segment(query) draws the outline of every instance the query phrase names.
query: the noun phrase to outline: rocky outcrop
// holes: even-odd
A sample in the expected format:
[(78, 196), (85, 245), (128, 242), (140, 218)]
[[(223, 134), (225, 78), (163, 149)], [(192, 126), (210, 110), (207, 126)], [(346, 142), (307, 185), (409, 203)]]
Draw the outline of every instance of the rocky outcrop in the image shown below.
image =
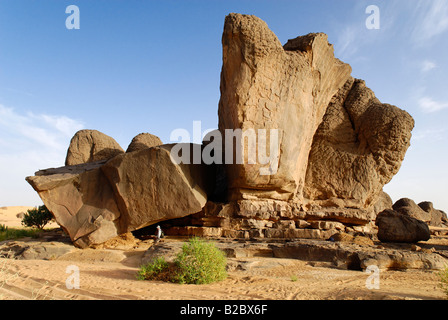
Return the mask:
[[(309, 261), (311, 265), (334, 267), (339, 269), (358, 270), (365, 270), (370, 266), (375, 266), (381, 270), (443, 270), (448, 260), (443, 256), (435, 253), (419, 251), (413, 251), (408, 248), (397, 248), (391, 244), (389, 248), (372, 246), (369, 242), (357, 241), (352, 242), (348, 241), (336, 242), (301, 239), (291, 241), (280, 242), (251, 241), (239, 242), (222, 240), (214, 244), (226, 253), (228, 260), (228, 270), (246, 270), (252, 266), (246, 262), (251, 258), (257, 258), (257, 266), (262, 263), (258, 257), (266, 257), (282, 259), (299, 259), (303, 261)], [(144, 265), (162, 257), (168, 262), (172, 262), (181, 250), (183, 243), (179, 241), (165, 241), (148, 249), (142, 256), (141, 264)]]
[[(383, 212), (376, 221), (387, 241), (416, 241), (426, 238), (420, 232), (418, 223), (411, 223), (412, 233), (409, 239), (405, 234), (413, 215), (433, 225), (446, 221), (446, 216), (428, 204), (413, 205), (408, 216), (390, 217), (385, 213), (392, 211), (392, 200), (382, 189), (398, 171), (409, 146), (414, 121), (408, 113), (392, 105), (381, 103), (363, 81), (351, 77), (351, 67), (336, 58), (325, 34), (313, 33), (290, 40), (283, 46), (265, 22), (254, 16), (230, 14), (225, 19), (222, 39), (223, 59), (221, 74), (218, 129), (208, 133), (202, 145), (194, 144), (163, 145), (159, 138), (147, 133), (139, 134), (132, 140), (125, 153), (113, 139), (95, 130), (80, 130), (73, 138), (67, 152), (66, 167), (41, 171), (27, 179), (74, 242), (81, 247), (97, 244), (114, 236), (167, 220), (172, 224), (167, 234), (241, 238), (294, 238), (327, 239), (336, 232), (362, 232), (371, 234), (378, 213)], [(398, 237), (390, 232), (399, 230)], [(405, 206), (393, 210), (405, 211)]]
[(149, 133), (141, 133), (139, 134), (133, 138), (126, 151), (126, 153), (130, 152), (139, 151), (144, 149), (162, 145), (163, 144), (159, 137), (156, 136)]
[[(231, 14), (226, 17), (222, 39), (223, 51), (223, 64), (221, 74), (221, 97), (219, 103), (219, 128), (228, 148), (225, 153), (232, 152), (232, 143), (226, 133), (240, 129), (245, 133), (254, 130), (258, 142), (266, 142), (263, 147), (258, 146), (257, 153), (264, 152), (263, 148), (280, 156), (269, 166), (258, 161), (254, 164), (246, 162), (239, 164), (235, 158), (233, 164), (226, 166), (230, 199), (247, 199), (266, 198), (280, 200), (291, 200), (296, 194), (301, 195), (304, 184), (308, 157), (314, 134), (321, 121), (331, 99), (350, 77), (351, 68), (334, 57), (333, 46), (328, 43), (326, 35), (321, 33), (308, 35), (291, 40), (283, 47), (275, 35), (262, 20), (254, 16)], [(242, 153), (245, 159), (257, 148), (253, 145), (245, 147)], [(261, 136), (259, 129), (265, 130), (265, 136)], [(278, 130), (276, 136), (269, 130)]]
[[(291, 207), (306, 212), (341, 216), (345, 223), (357, 224), (374, 220), (378, 212), (390, 208), (382, 189), (398, 171), (409, 146), (414, 120), (408, 113), (392, 105), (381, 103), (363, 81), (350, 76), (351, 68), (334, 57), (332, 45), (328, 43), (326, 35), (313, 33), (290, 40), (283, 47), (265, 23), (256, 17), (236, 14), (226, 16), (222, 41), (223, 47), (223, 65), (221, 73), (221, 98), (219, 104), (219, 128), (224, 140), (223, 150), (225, 154), (234, 153), (233, 163), (225, 165), (229, 199), (235, 201), (246, 200), (263, 203), (265, 199), (288, 202)], [(274, 166), (250, 161), (251, 155), (266, 151), (277, 156)], [(235, 138), (229, 134), (241, 129), (242, 137)], [(239, 149), (244, 158), (241, 164), (237, 162)], [(253, 133), (256, 137), (256, 143), (252, 141)], [(271, 134), (277, 129), (277, 136)], [(268, 167), (272, 170), (266, 174)]]
[(444, 211), (438, 210), (433, 207), (433, 203), (428, 201), (423, 201), (425, 202), (420, 202), (418, 205), (422, 210), (429, 214), (431, 218), (429, 224), (431, 226), (439, 227), (448, 226), (448, 222), (447, 215)]
[(70, 236), (76, 246), (85, 247), (101, 243), (120, 234), (135, 230), (160, 221), (181, 217), (201, 211), (207, 200), (207, 193), (211, 193), (213, 177), (202, 164), (177, 164), (172, 161), (170, 151), (174, 145), (164, 145), (135, 152), (121, 154), (108, 161), (104, 160), (95, 162), (40, 171), (26, 179), (37, 192), (58, 223)]
[(75, 245), (84, 247), (97, 243), (101, 243), (125, 231), (127, 228), (120, 228), (118, 221), (121, 215), (114, 196), (113, 190), (106, 177), (100, 169), (106, 160), (102, 161), (39, 171), (33, 177), (27, 177), (27, 180), (39, 195), (46, 206), (54, 216), (56, 221), (70, 236)]
[(377, 235), (379, 240), (385, 242), (399, 242), (414, 243), (420, 241), (426, 241), (430, 239), (430, 231), (426, 223), (410, 216), (393, 210), (385, 210), (378, 215), (375, 222), (378, 227), (378, 233)]
[(96, 130), (80, 130), (72, 137), (67, 153), (65, 164), (67, 166), (110, 159), (119, 154), (124, 153), (124, 151), (118, 143), (113, 138), (102, 133)]
[(394, 106), (381, 103), (375, 96), (372, 90), (367, 88), (364, 81), (350, 78), (339, 92), (333, 98), (315, 135), (309, 158), (304, 193), (305, 197), (325, 207), (329, 199), (342, 199), (347, 207), (366, 209), (377, 201), (384, 185), (388, 183), (398, 171), (410, 144), (411, 132), (414, 126), (414, 121), (408, 113)]

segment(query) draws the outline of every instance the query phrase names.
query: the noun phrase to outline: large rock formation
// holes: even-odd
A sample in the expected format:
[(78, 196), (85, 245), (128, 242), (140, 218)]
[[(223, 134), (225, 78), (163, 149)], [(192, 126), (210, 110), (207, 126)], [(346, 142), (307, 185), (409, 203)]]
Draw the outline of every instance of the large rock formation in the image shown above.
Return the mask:
[[(247, 199), (266, 198), (282, 200), (291, 200), (294, 195), (301, 195), (304, 186), (308, 157), (314, 134), (321, 121), (331, 99), (350, 77), (351, 68), (334, 57), (333, 46), (329, 44), (325, 34), (311, 34), (291, 40), (283, 47), (275, 35), (262, 20), (254, 16), (231, 14), (226, 17), (222, 39), (223, 51), (223, 63), (221, 75), (221, 98), (219, 104), (219, 128), (224, 138), (227, 130), (241, 129), (243, 133), (255, 130), (257, 137), (257, 143), (266, 141), (265, 149), (246, 147), (243, 154), (247, 158), (249, 153), (256, 151), (258, 157), (268, 149), (272, 153), (277, 153), (278, 157), (272, 165), (272, 174), (263, 171), (267, 165), (259, 162), (252, 164), (247, 161), (238, 165), (234, 157), (234, 163), (226, 166), (230, 199)], [(278, 130), (277, 139), (270, 135), (271, 129)], [(227, 153), (232, 142), (227, 138), (225, 142), (228, 146)], [(266, 136), (261, 136), (259, 129), (266, 130)]]
[(74, 243), (80, 247), (85, 247), (91, 244), (101, 243), (125, 231), (126, 227), (120, 228), (118, 221), (121, 215), (114, 196), (113, 190), (106, 177), (100, 169), (106, 160), (101, 161), (53, 169), (41, 170), (31, 177), (27, 177), (27, 180), (39, 195), (46, 206), (54, 216), (57, 223), (67, 232)]
[[(224, 153), (234, 152), (233, 164), (226, 164), (229, 199), (259, 201), (264, 199), (283, 200), (306, 211), (317, 212), (327, 211), (327, 216), (344, 216), (343, 222), (357, 224), (374, 220), (377, 212), (376, 207), (383, 196), (382, 189), (398, 171), (409, 146), (414, 121), (408, 113), (394, 106), (381, 103), (363, 81), (350, 77), (351, 68), (334, 57), (333, 48), (328, 42), (325, 34), (310, 34), (290, 40), (283, 47), (265, 23), (256, 17), (237, 14), (226, 16), (223, 37), (223, 65), (221, 75), (221, 98), (219, 104), (219, 129), (224, 139)], [(250, 162), (250, 155), (263, 153), (278, 154), (272, 172), (266, 172), (267, 164)], [(242, 142), (231, 148), (233, 140), (227, 133), (242, 130)], [(243, 163), (237, 163), (238, 147), (242, 148)], [(271, 129), (277, 129), (278, 136), (270, 136)], [(250, 141), (255, 131), (256, 143)], [(360, 209), (355, 211), (343, 208)]]
[(164, 220), (178, 218), (201, 211), (207, 201), (207, 193), (211, 192), (212, 184), (207, 179), (213, 181), (214, 177), (206, 171), (208, 167), (200, 164), (176, 164), (172, 161), (171, 154), (172, 144), (159, 146), (117, 156), (106, 163), (101, 169), (108, 179), (114, 191), (118, 206), (122, 215), (121, 219), (129, 232)]
[[(219, 108), (219, 129), (208, 134), (202, 145), (185, 144), (163, 145), (159, 138), (150, 134), (141, 134), (135, 137), (125, 153), (112, 138), (93, 130), (82, 130), (73, 137), (67, 155), (66, 167), (41, 171), (27, 179), (74, 242), (82, 247), (102, 242), (116, 235), (168, 220), (172, 227), (170, 234), (240, 237), (297, 238), (328, 239), (335, 231), (371, 233), (377, 213), (392, 209), (392, 199), (381, 190), (398, 171), (410, 142), (414, 121), (408, 113), (394, 106), (381, 103), (363, 81), (351, 77), (351, 67), (335, 58), (332, 47), (324, 33), (313, 33), (290, 40), (283, 46), (265, 22), (254, 16), (231, 14), (226, 17), (222, 39), (223, 51)], [(419, 210), (437, 224), (443, 219), (442, 213), (423, 203)], [(197, 157), (206, 154), (210, 157)], [(394, 223), (402, 222), (388, 219)]]
[[(213, 175), (207, 171), (208, 167), (201, 164), (176, 164), (171, 157), (172, 145), (163, 145), (134, 152), (121, 154), (108, 161), (104, 160), (95, 162), (40, 171), (26, 179), (38, 193), (44, 203), (53, 214), (58, 224), (66, 230), (74, 243), (80, 247), (85, 247), (103, 242), (117, 235), (138, 229), (164, 220), (183, 217), (201, 211), (207, 200), (207, 194), (213, 192)], [(186, 148), (192, 147), (187, 143)]]
[(72, 137), (67, 153), (65, 164), (67, 166), (80, 164), (102, 160), (106, 160), (124, 152), (120, 145), (111, 137), (96, 130), (80, 130)]

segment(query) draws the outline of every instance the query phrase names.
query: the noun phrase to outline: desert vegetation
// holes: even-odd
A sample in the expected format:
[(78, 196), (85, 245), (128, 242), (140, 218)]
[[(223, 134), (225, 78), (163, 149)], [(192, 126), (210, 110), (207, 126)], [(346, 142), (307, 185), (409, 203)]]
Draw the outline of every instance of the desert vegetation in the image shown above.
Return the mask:
[(46, 207), (45, 205), (41, 205), (41, 206), (31, 209), (27, 210), (22, 220), (22, 225), (26, 227), (34, 227), (40, 230), (41, 230), (53, 219), (53, 215), (51, 213)]
[(173, 263), (168, 263), (162, 256), (145, 265), (141, 266), (137, 277), (141, 280), (158, 280), (167, 281), (184, 284), (204, 284), (211, 283), (223, 280), (227, 277), (226, 266), (226, 258), (225, 253), (216, 247), (215, 244), (193, 236), (188, 242), (184, 244), (181, 251), (177, 256)]

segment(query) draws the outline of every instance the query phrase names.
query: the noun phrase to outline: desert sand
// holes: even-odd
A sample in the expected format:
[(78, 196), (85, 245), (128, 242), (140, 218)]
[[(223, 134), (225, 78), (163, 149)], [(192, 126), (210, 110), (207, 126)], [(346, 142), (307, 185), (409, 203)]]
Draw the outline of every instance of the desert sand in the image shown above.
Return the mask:
[[(24, 213), (31, 209), (35, 208), (31, 206), (5, 206), (0, 208), (0, 225), (4, 225), (13, 228), (22, 228), (21, 220)], [(53, 221), (47, 224), (46, 228), (54, 228), (59, 226)]]
[[(328, 267), (322, 264), (302, 261), (295, 259), (263, 258), (259, 257), (238, 259), (238, 263), (246, 267), (230, 271), (227, 279), (218, 283), (203, 285), (183, 285), (158, 281), (142, 281), (136, 279), (141, 257), (152, 244), (152, 240), (147, 240), (134, 249), (89, 249), (77, 250), (54, 260), (28, 260), (0, 259), (0, 300), (41, 300), (89, 300), (93, 299), (108, 300), (146, 299), (169, 300), (259, 300), (343, 300), (424, 299), (446, 299), (445, 295), (439, 285), (438, 271), (381, 271), (379, 275), (379, 289), (369, 289), (365, 284), (370, 275), (361, 271), (344, 270)], [(20, 207), (1, 209), (3, 223), (10, 226), (19, 226), (20, 220), (4, 213), (16, 212)], [(79, 288), (69, 289), (66, 282), (73, 275), (72, 266), (79, 268)], [(167, 238), (162, 241), (174, 241)]]

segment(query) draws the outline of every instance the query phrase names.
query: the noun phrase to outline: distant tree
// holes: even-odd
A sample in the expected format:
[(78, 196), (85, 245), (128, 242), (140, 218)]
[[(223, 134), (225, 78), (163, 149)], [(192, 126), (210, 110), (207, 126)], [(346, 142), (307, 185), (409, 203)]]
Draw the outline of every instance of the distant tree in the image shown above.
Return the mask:
[(26, 211), (28, 212), (25, 213), (21, 223), (26, 227), (35, 227), (41, 230), (45, 227), (46, 224), (50, 222), (53, 218), (53, 216), (49, 210), (47, 209), (45, 205), (40, 206)]

